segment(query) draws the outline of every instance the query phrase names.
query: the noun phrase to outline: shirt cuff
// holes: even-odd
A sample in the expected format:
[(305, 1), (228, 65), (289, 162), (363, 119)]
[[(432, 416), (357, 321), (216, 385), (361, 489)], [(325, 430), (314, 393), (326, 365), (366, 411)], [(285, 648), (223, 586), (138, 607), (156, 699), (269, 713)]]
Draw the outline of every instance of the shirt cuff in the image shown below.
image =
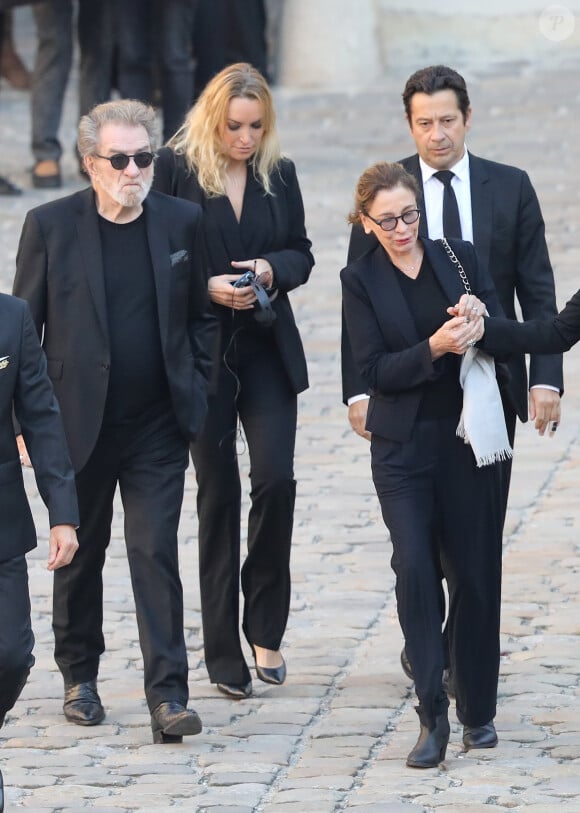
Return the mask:
[(367, 400), (371, 397), (367, 394), (358, 394), (347, 399), (347, 405), (350, 406), (355, 403), (362, 400)]
[(560, 389), (559, 388), (552, 385), (542, 384), (538, 384), (530, 386), (530, 390), (534, 389), (539, 388), (550, 390), (555, 392), (560, 393)]

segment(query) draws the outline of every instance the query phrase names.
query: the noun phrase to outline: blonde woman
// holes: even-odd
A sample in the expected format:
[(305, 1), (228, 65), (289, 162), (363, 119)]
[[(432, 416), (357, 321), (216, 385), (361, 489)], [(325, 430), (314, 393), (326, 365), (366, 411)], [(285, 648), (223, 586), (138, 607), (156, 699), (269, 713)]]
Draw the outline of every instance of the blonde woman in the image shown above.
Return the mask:
[[(219, 370), (205, 428), (191, 450), (198, 483), (199, 561), (205, 659), (210, 679), (226, 695), (239, 700), (252, 695), (252, 680), (242, 649), (239, 630), (241, 487), (237, 456), (238, 420), (243, 428), (250, 459), (251, 501), (247, 531), (247, 554), (240, 572), (243, 597), (243, 632), (252, 650), (258, 679), (280, 685), (286, 678), (286, 666), (280, 650), (290, 604), (290, 553), (296, 485), (293, 468), (298, 394), (308, 386), (305, 356), (287, 293), (307, 282), (314, 262), (305, 228), (302, 198), (292, 161), (281, 157), (270, 90), (261, 74), (245, 62), (227, 67), (212, 79), (176, 134), (158, 156), (154, 186), (160, 191), (199, 203), (203, 209), (208, 261), (208, 291), (222, 326)], [(235, 286), (249, 271), (258, 284)]]

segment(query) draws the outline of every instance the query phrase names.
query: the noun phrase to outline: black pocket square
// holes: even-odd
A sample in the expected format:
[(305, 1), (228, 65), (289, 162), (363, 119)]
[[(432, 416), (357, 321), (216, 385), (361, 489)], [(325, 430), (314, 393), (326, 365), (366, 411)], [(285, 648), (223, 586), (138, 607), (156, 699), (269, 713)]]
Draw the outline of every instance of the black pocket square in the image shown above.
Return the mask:
[(176, 265), (187, 261), (189, 257), (187, 250), (180, 250), (171, 254), (170, 257), (171, 267)]

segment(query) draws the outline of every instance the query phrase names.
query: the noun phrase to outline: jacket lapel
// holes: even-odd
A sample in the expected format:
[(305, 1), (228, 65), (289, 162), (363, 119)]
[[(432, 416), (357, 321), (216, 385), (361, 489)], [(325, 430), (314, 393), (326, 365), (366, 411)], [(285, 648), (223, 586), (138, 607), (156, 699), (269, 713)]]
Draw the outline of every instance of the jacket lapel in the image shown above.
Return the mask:
[(171, 269), (171, 253), (168, 230), (159, 224), (163, 222), (163, 215), (159, 210), (154, 194), (150, 193), (143, 203), (148, 241), (153, 269), (157, 299), (160, 333), (163, 346), (166, 347), (169, 325), (170, 291)]
[(101, 239), (98, 222), (98, 216), (93, 189), (89, 188), (79, 193), (76, 226), (84, 268), (100, 326), (106, 343), (108, 346), (108, 328), (102, 254), (101, 247)]
[(473, 229), (473, 240), (480, 267), (489, 270), (490, 256), (493, 207), (491, 186), (488, 173), (483, 162), (475, 156), (469, 154), (470, 181)]
[(413, 319), (396, 277), (396, 272), (382, 247), (378, 246), (371, 254), (369, 268), (365, 280), (365, 285), (372, 302), (382, 331), (387, 336), (394, 326), (408, 345), (415, 345), (419, 340)]
[(431, 264), (434, 273), (442, 289), (445, 293), (448, 299), (450, 306), (456, 304), (461, 296), (465, 293), (465, 289), (457, 268), (452, 262), (446, 253), (442, 245), (437, 241), (428, 240), (423, 240), (425, 252)]

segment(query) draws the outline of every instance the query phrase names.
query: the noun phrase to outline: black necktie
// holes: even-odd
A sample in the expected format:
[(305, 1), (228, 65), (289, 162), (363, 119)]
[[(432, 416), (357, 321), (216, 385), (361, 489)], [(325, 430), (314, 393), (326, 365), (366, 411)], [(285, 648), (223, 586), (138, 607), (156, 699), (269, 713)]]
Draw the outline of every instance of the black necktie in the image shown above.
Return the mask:
[(451, 183), (454, 173), (449, 170), (443, 170), (434, 173), (434, 177), (438, 179), (444, 186), (443, 199), (443, 232), (445, 237), (462, 239), (461, 227), (457, 200), (453, 189)]

